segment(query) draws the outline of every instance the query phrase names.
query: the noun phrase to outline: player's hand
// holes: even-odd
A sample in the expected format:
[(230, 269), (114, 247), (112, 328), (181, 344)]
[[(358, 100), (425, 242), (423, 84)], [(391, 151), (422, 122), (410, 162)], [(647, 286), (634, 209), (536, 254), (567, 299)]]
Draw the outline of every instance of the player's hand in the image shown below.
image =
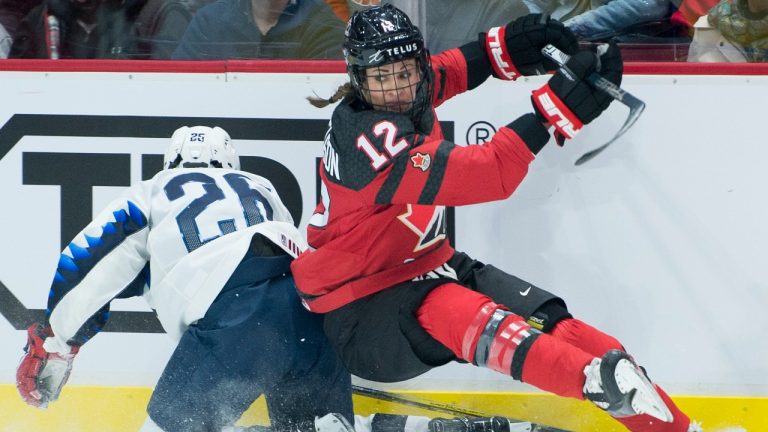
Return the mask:
[(619, 48), (614, 44), (598, 46), (597, 52), (590, 50), (582, 50), (573, 55), (565, 65), (570, 73), (563, 68), (558, 70), (543, 87), (533, 92), (532, 100), (536, 114), (543, 121), (555, 126), (557, 142), (562, 145), (565, 138), (573, 138), (584, 125), (589, 123), (599, 116), (610, 104), (614, 99), (604, 91), (597, 88), (588, 82), (587, 78), (591, 73), (595, 72), (618, 86), (622, 81), (623, 65)]
[(72, 346), (69, 354), (48, 353), (43, 346), (45, 339), (53, 335), (50, 327), (44, 327), (38, 323), (33, 323), (28, 329), (28, 342), (24, 349), (26, 353), (22, 359), (17, 370), (16, 378), (18, 390), (23, 400), (29, 405), (40, 408), (46, 408), (49, 403), (58, 399), (60, 393), (69, 376), (74, 358), (79, 350), (78, 346)]
[(537, 75), (556, 70), (557, 66), (550, 60), (543, 55), (541, 51), (544, 46), (551, 44), (555, 46), (563, 52), (569, 55), (575, 54), (579, 48), (578, 41), (575, 35), (560, 22), (542, 14), (529, 14), (518, 18), (503, 27), (496, 27), (489, 30), (487, 34), (481, 34), (481, 41), (485, 46), (493, 68), (493, 74), (498, 78), (510, 80), (516, 79), (521, 75), (526, 76)]

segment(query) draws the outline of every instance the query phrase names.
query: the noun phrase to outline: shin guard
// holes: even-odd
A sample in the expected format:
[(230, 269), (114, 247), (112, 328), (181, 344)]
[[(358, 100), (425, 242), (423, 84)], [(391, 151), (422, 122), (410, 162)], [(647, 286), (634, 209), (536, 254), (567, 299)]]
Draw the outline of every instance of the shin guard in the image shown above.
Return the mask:
[(585, 381), (583, 369), (595, 357), (570, 344), (530, 327), (521, 316), (509, 312), (486, 296), (456, 284), (449, 283), (434, 289), (425, 299), (417, 311), (418, 324), (433, 337), (447, 347), (458, 357), (473, 364), (489, 368), (558, 395), (583, 399), (582, 389)]
[(510, 313), (501, 323), (496, 331), (496, 335), (491, 342), (488, 348), (487, 362), (485, 366), (493, 370), (504, 373), (510, 373), (513, 378), (517, 380), (522, 380), (522, 370), (525, 359), (530, 348), (536, 339), (541, 333), (537, 330), (530, 328), (521, 317)]
[(513, 313), (499, 308), (497, 304), (490, 302), (481, 309), (472, 326), (468, 329), (462, 351), (466, 358), (476, 365), (488, 368), (506, 374), (510, 374), (517, 380), (521, 380), (523, 363), (530, 346), (541, 333), (537, 330), (530, 327), (523, 318)]
[(484, 315), (486, 322), (479, 334), (473, 352), (472, 362), (477, 365), (510, 375), (516, 380), (531, 384), (541, 389), (563, 396), (583, 398), (582, 389), (584, 382), (583, 367), (590, 362), (593, 356), (574, 346), (554, 338), (528, 326), (522, 317), (505, 310), (491, 308), (498, 306), (492, 303), (485, 306), (476, 319)]

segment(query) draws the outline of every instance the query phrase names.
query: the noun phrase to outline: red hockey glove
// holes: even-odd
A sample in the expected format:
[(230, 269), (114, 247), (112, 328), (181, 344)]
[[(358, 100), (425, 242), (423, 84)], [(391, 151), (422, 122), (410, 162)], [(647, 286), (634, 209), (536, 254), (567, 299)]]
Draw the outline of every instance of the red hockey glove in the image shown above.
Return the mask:
[(530, 14), (518, 18), (504, 27), (495, 27), (489, 30), (487, 34), (481, 33), (481, 43), (486, 47), (486, 51), (492, 65), (494, 76), (501, 79), (514, 80), (521, 76), (537, 75), (557, 69), (556, 65), (542, 54), (541, 50), (548, 44), (552, 44), (565, 53), (571, 55), (575, 54), (579, 47), (577, 39), (573, 33), (560, 22), (540, 14)]
[(589, 50), (583, 50), (577, 53), (566, 63), (567, 71), (563, 68), (558, 70), (543, 87), (533, 92), (532, 101), (537, 115), (543, 121), (551, 123), (556, 129), (555, 136), (559, 145), (563, 145), (565, 138), (573, 138), (584, 125), (589, 123), (599, 116), (613, 100), (605, 91), (597, 88), (589, 82), (588, 77), (591, 73), (595, 72), (617, 85), (622, 82), (623, 64), (618, 46), (611, 44), (599, 55)]
[(71, 346), (70, 354), (48, 353), (43, 346), (45, 339), (53, 335), (50, 327), (43, 328), (39, 323), (33, 323), (28, 329), (28, 342), (24, 349), (26, 353), (21, 361), (16, 373), (17, 388), (23, 400), (29, 405), (40, 408), (46, 408), (49, 403), (58, 399), (60, 393), (69, 376), (74, 358), (79, 351), (79, 346)]

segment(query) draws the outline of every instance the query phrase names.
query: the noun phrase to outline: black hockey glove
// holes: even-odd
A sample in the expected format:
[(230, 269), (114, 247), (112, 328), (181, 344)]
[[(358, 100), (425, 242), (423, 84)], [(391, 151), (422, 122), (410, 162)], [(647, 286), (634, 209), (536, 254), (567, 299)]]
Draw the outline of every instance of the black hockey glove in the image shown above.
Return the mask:
[(566, 64), (570, 73), (563, 68), (558, 70), (543, 87), (533, 92), (532, 99), (536, 114), (542, 121), (551, 123), (556, 129), (555, 135), (558, 144), (563, 145), (565, 138), (573, 138), (583, 125), (588, 124), (596, 118), (609, 106), (613, 99), (602, 90), (598, 89), (589, 82), (587, 77), (594, 71), (619, 87), (622, 79), (623, 63), (619, 49), (615, 44), (599, 46), (597, 53), (591, 50), (582, 50), (572, 56)]
[(552, 44), (568, 55), (574, 55), (578, 50), (579, 46), (576, 36), (560, 22), (542, 14), (530, 14), (518, 18), (503, 27), (494, 27), (486, 33), (480, 33), (481, 44), (485, 47), (492, 66), (494, 76), (501, 79), (514, 80), (521, 76), (539, 75), (549, 71), (554, 71), (557, 67), (553, 62), (545, 57), (541, 51), (544, 46)]

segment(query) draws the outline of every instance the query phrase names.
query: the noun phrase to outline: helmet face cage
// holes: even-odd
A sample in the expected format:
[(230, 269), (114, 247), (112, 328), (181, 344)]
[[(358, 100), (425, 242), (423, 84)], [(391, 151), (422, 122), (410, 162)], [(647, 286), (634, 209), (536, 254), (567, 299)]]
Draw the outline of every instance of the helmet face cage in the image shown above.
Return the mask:
[(388, 4), (380, 7), (374, 7), (354, 14), (348, 23), (345, 35), (344, 53), (347, 65), (347, 69), (356, 97), (374, 109), (409, 114), (414, 121), (418, 123), (423, 113), (431, 107), (432, 75), (429, 53), (424, 46), (424, 40), (419, 29), (413, 25), (407, 15), (392, 5)]
[(212, 128), (203, 126), (190, 127), (184, 126), (175, 131), (171, 139), (171, 143), (164, 156), (163, 169), (184, 168), (221, 168), (240, 169), (239, 157), (236, 152), (226, 131), (219, 127)]

